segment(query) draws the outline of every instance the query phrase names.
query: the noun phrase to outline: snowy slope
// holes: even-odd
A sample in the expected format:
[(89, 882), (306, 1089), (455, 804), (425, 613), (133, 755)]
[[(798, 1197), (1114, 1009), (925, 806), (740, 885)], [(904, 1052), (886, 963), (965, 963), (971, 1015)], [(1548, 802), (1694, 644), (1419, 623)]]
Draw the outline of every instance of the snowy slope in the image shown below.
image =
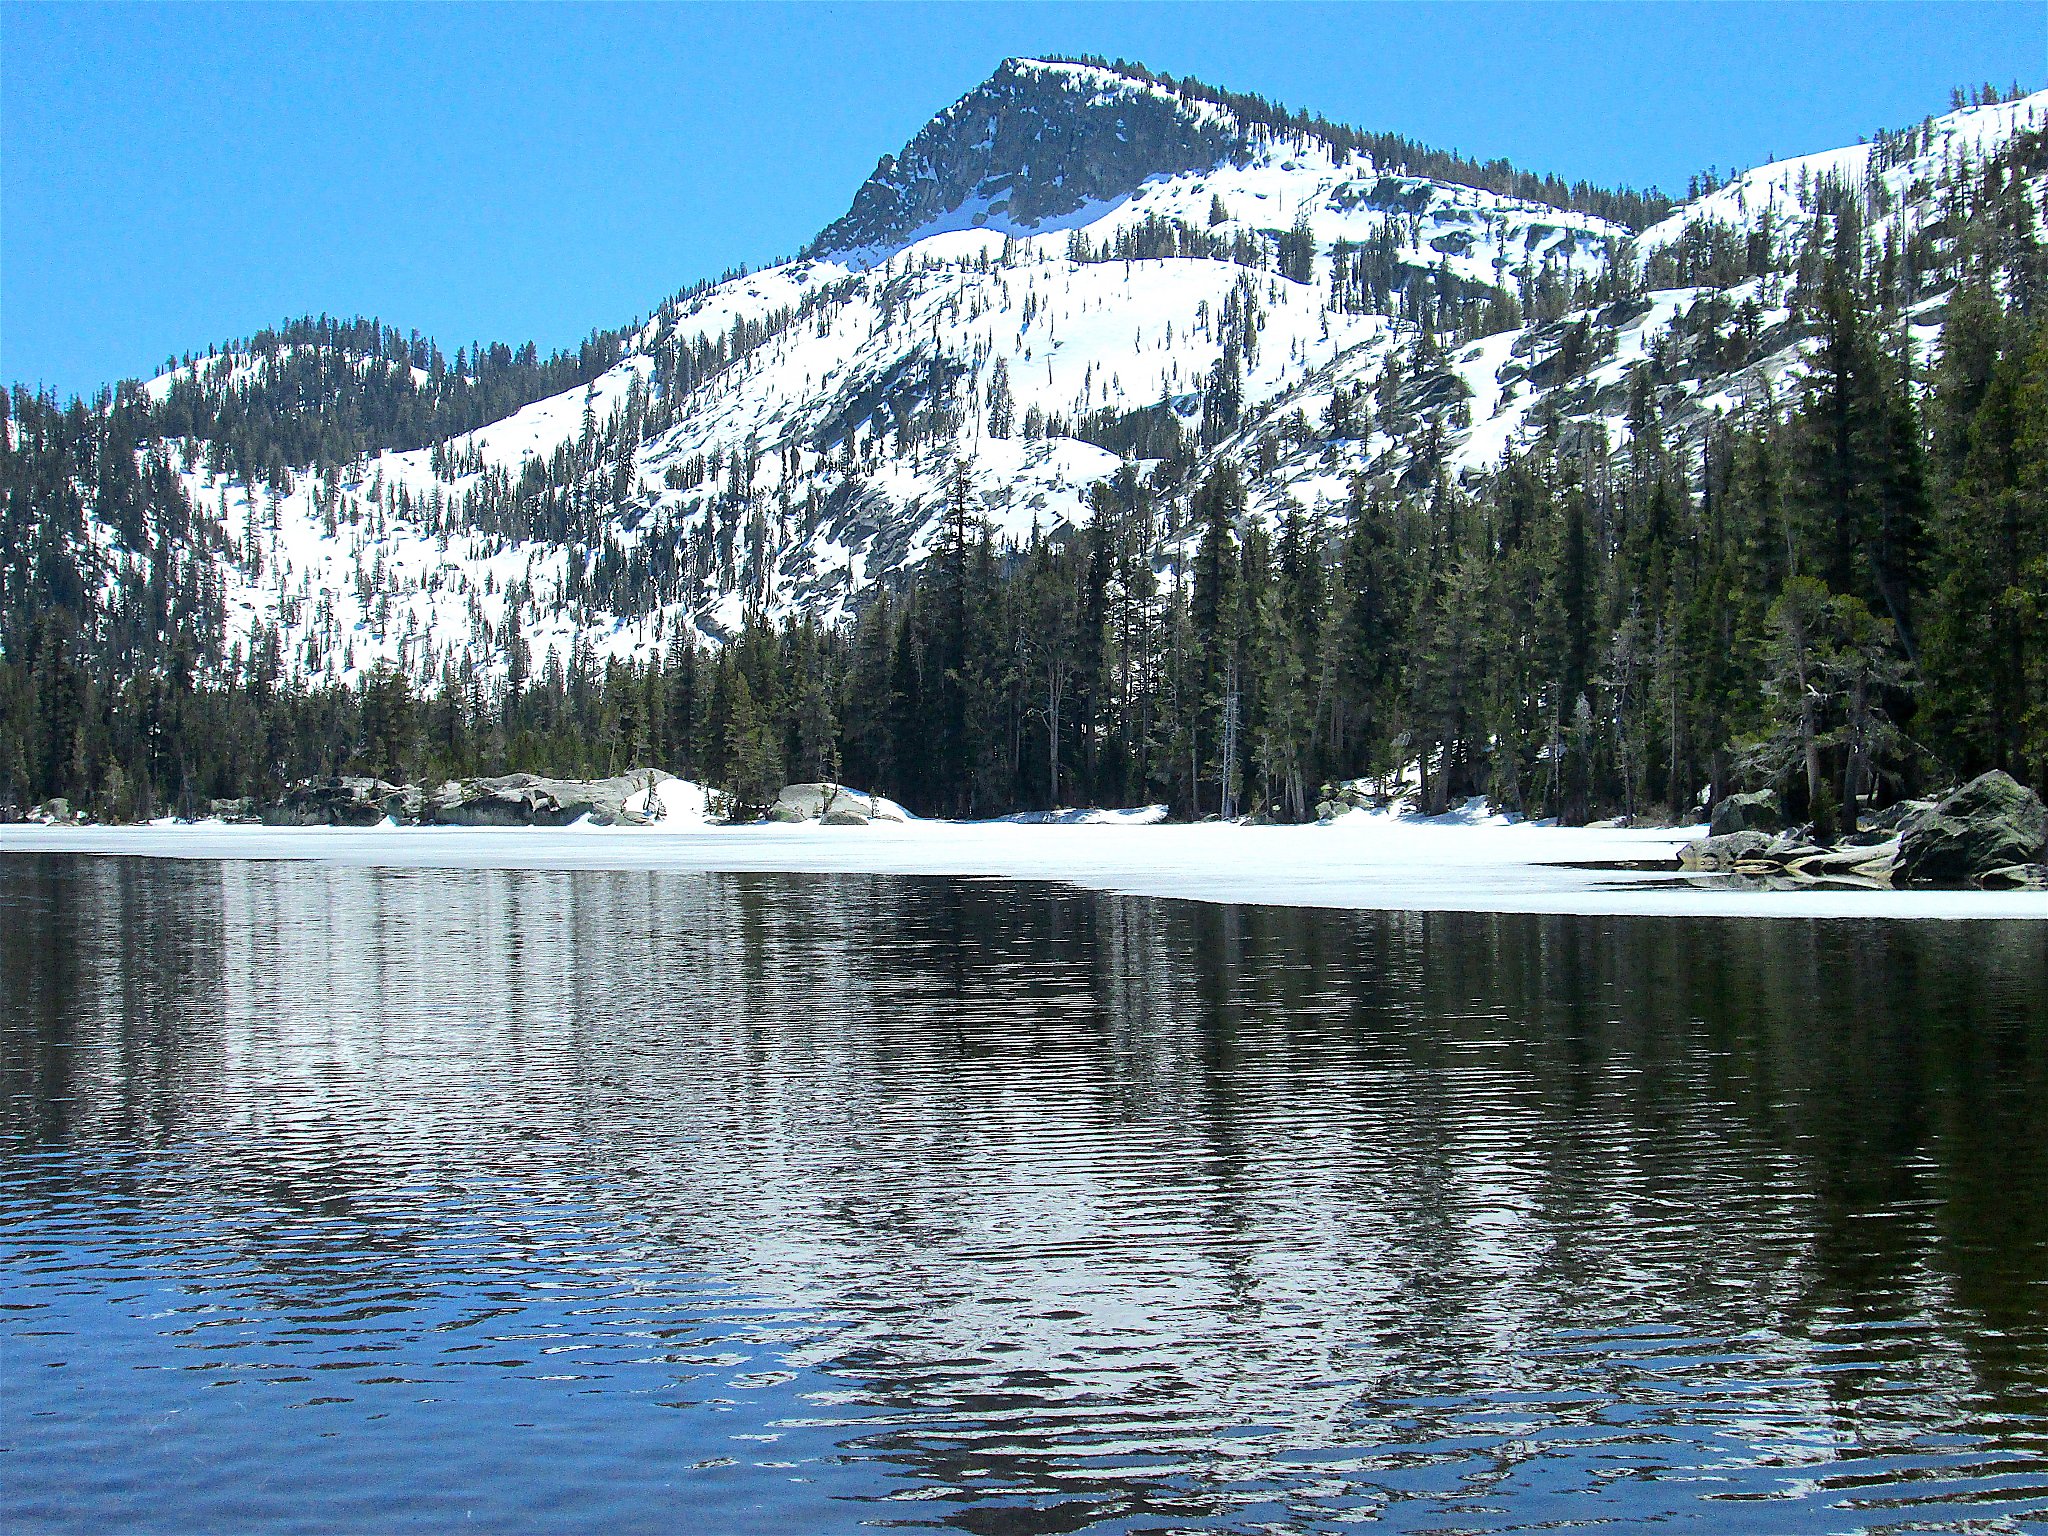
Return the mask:
[[(1769, 228), (1777, 260), (1790, 259), (1811, 234), (1814, 222), (1828, 202), (1830, 185), (1865, 195), (1878, 237), (1895, 231), (1903, 235), (1941, 216), (1943, 209), (1926, 195), (1944, 170), (1977, 162), (2021, 132), (2048, 126), (2048, 91), (2009, 102), (1960, 110), (1901, 131), (1889, 145), (1864, 143), (1774, 162), (1741, 174), (1645, 231), (1636, 243), (1640, 261), (1680, 240), (1688, 229), (1714, 225), (1745, 232)], [(1882, 187), (1875, 200), (1867, 194)]]
[[(1933, 223), (1939, 174), (2048, 119), (2048, 94), (1948, 115), (1889, 145), (1846, 148), (1752, 170), (1639, 235), (1598, 218), (1382, 169), (1313, 137), (1239, 124), (1225, 109), (1090, 66), (1015, 61), (880, 166), (849, 212), (802, 257), (663, 306), (605, 375), (434, 449), (381, 453), (330, 478), (254, 487), (208, 470), (205, 444), (185, 444), (177, 463), (192, 501), (227, 537), (222, 583), (231, 635), (242, 647), (275, 645), (286, 670), (313, 678), (350, 677), (387, 658), (425, 682), (467, 662), (488, 678), (520, 644), (533, 670), (582, 646), (597, 658), (658, 652), (679, 630), (718, 640), (753, 613), (844, 619), (873, 585), (925, 558), (956, 466), (966, 464), (977, 512), (1011, 541), (1085, 521), (1088, 487), (1117, 470), (1117, 454), (1062, 431), (1091, 413), (1155, 411), (1201, 433), (1211, 379), (1228, 352), (1241, 371), (1242, 416), (1202, 451), (1273, 460), (1253, 486), (1257, 511), (1336, 506), (1356, 474), (1399, 480), (1428, 431), (1440, 433), (1451, 473), (1484, 474), (1537, 431), (1542, 408), (1585, 431), (1619, 432), (1633, 368), (1654, 355), (1669, 409), (1730, 412), (1800, 367), (1781, 278), (1833, 188), (1852, 187), (1903, 232)], [(1637, 287), (1657, 255), (1703, 225), (1770, 232), (1776, 270), (1720, 290), (1688, 285), (1572, 307), (1422, 359), (1400, 286), (1522, 295)], [(1687, 368), (1684, 337), (1700, 304), (1748, 306), (1768, 346), (1738, 369)], [(563, 531), (525, 533), (505, 511), (523, 477), (545, 477)], [(1204, 253), (1101, 261), (1102, 251), (1164, 229), (1188, 230)], [(1369, 431), (1333, 441), (1319, 426), (1337, 391), (1371, 402)], [(1369, 249), (1397, 284), (1382, 303), (1339, 281)], [(1299, 230), (1314, 256), (1283, 277), (1280, 249)], [(109, 581), (144, 578), (109, 545)], [(259, 365), (227, 357), (192, 366), (221, 373)], [(1559, 359), (1576, 327), (1583, 356), (1568, 371)]]

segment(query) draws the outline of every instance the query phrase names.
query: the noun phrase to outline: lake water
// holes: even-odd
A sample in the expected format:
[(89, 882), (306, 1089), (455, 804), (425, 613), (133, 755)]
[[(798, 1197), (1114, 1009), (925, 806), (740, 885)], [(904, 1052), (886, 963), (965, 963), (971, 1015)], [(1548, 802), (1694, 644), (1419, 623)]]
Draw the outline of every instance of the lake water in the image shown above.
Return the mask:
[(2039, 1530), (2048, 1519), (2048, 925), (1353, 914), (1191, 904), (941, 878), (399, 869), (16, 855), (0, 859), (0, 1529), (847, 1532), (1319, 1531), (1371, 1520), (1399, 1532), (1662, 1526), (1706, 1531)]

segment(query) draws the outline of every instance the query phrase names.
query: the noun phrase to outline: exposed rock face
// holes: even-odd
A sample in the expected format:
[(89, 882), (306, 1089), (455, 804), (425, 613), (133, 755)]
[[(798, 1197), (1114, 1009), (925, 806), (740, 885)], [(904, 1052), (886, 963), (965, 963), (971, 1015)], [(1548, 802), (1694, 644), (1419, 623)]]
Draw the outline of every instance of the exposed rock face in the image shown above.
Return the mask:
[(770, 810), (771, 819), (782, 821), (798, 821), (820, 819), (845, 793), (840, 786), (830, 783), (813, 782), (785, 785)]
[(1861, 819), (1865, 827), (1881, 832), (1901, 832), (1908, 822), (1934, 809), (1936, 802), (1929, 800), (1908, 800), (1898, 801), (1877, 812), (1865, 814)]
[(1383, 809), (1387, 803), (1387, 796), (1378, 792), (1363, 778), (1335, 783), (1325, 783), (1321, 788), (1317, 808), (1318, 819), (1329, 820), (1355, 809)]
[(480, 826), (560, 825), (567, 820), (560, 799), (529, 774), (444, 783), (436, 794), (430, 809), (430, 820), (445, 825)]
[(995, 228), (1031, 228), (1085, 206), (1127, 196), (1151, 176), (1203, 170), (1243, 153), (1250, 141), (1242, 125), (1213, 107), (1181, 101), (1172, 91), (1092, 67), (1010, 59), (988, 81), (930, 121), (897, 156), (885, 156), (856, 194), (849, 212), (819, 235), (811, 253), (887, 252), (927, 226), (971, 204)]
[(1910, 817), (1902, 829), (1897, 878), (1900, 884), (1962, 885), (1996, 870), (2039, 863), (2048, 851), (2048, 811), (2037, 796), (2003, 772), (1994, 769), (1943, 798), (1933, 810)]
[(1683, 870), (1702, 872), (1723, 872), (1733, 870), (1738, 863), (1759, 857), (1770, 846), (1771, 838), (1761, 831), (1742, 830), (1712, 836), (1694, 841), (1681, 850), (1680, 865)]
[(1772, 837), (1766, 852), (1767, 857), (1782, 863), (1823, 853), (1829, 850), (1813, 840), (1813, 829), (1810, 825), (1784, 830)]
[[(674, 776), (657, 769), (641, 769), (603, 780), (556, 780), (528, 774), (447, 782), (431, 794), (419, 786), (401, 786), (366, 777), (344, 776), (305, 780), (291, 785), (278, 801), (260, 808), (263, 823), (278, 826), (372, 826), (388, 818), (396, 822), (472, 826), (563, 826), (586, 816), (599, 825), (640, 824), (656, 819), (643, 810), (627, 811), (626, 800)], [(216, 802), (216, 812), (226, 815), (235, 802)]]
[(402, 822), (417, 820), (424, 800), (423, 791), (411, 786), (401, 786), (365, 776), (335, 776), (297, 781), (286, 788), (280, 800), (263, 807), (260, 814), (263, 824), (275, 826), (373, 826), (387, 819)]
[(1899, 845), (1897, 839), (1825, 849), (1812, 844), (1800, 830), (1771, 836), (1755, 831), (1738, 831), (1695, 841), (1680, 852), (1680, 869), (1688, 873), (1780, 877), (1789, 881), (1876, 884), (1889, 884)]
[(1889, 883), (1895, 866), (1898, 845), (1895, 841), (1873, 845), (1848, 845), (1791, 859), (1786, 866), (1789, 873), (1810, 880), (1855, 880)]
[(1775, 795), (1767, 790), (1726, 796), (1715, 805), (1710, 819), (1710, 833), (1717, 837), (1742, 832), (1774, 833), (1784, 829), (1785, 819)]
[(626, 801), (636, 793), (673, 776), (660, 770), (641, 769), (603, 780), (556, 780), (528, 774), (448, 782), (434, 795), (427, 818), (438, 824), (472, 826), (564, 826), (586, 816), (598, 825), (639, 824), (653, 819), (643, 812), (626, 810)]
[(1712, 820), (1718, 834), (1689, 844), (1679, 855), (1680, 869), (1688, 873), (1761, 877), (1799, 883), (1977, 886), (2002, 890), (2048, 890), (2048, 810), (2031, 791), (2002, 772), (1993, 771), (1935, 802), (1902, 802), (1870, 818), (1870, 827), (1829, 848), (1816, 845), (1809, 827), (1789, 828), (1768, 836), (1760, 830), (1717, 831), (1728, 822), (1749, 818), (1765, 796), (1737, 796), (1723, 802)]
[(406, 791), (379, 778), (363, 778), (351, 774), (329, 778), (304, 778), (285, 787), (285, 795), (262, 809), (262, 823), (268, 827), (374, 827), (386, 817), (401, 815), (406, 807)]
[(797, 823), (815, 820), (831, 826), (864, 825), (873, 820), (898, 821), (903, 819), (902, 812), (893, 802), (837, 784), (815, 782), (788, 785), (783, 788), (768, 813), (768, 820), (785, 823)]

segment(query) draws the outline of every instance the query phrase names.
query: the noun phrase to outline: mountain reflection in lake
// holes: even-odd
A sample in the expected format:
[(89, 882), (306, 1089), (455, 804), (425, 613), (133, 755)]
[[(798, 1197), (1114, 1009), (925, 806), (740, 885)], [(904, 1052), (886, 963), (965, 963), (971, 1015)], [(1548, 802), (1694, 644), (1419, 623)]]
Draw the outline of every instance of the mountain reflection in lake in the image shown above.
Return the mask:
[(903, 1526), (989, 1532), (1325, 1529), (1364, 1519), (1419, 1532), (1667, 1522), (1707, 1530), (2020, 1529), (2048, 1516), (2048, 926), (1378, 915), (1206, 906), (950, 879), (405, 870), (10, 856), (0, 878), (0, 1527), (38, 1529), (844, 1530)]

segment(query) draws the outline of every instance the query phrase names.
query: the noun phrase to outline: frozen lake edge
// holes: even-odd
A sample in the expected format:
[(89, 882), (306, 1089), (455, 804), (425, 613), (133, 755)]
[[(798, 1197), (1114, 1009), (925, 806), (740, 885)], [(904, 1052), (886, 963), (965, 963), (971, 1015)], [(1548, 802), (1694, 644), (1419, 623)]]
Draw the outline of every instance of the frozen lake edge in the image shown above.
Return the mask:
[(1667, 858), (1702, 829), (1562, 829), (1523, 823), (1431, 821), (1359, 813), (1322, 826), (1248, 826), (1211, 823), (1144, 826), (918, 822), (853, 828), (777, 825), (604, 828), (287, 828), (211, 823), (133, 827), (0, 826), (0, 853), (60, 853), (202, 860), (299, 860), (363, 867), (924, 875), (1056, 882), (1113, 893), (1215, 902), (1345, 909), (1620, 916), (2048, 920), (2048, 893), (1915, 890), (1733, 890), (1681, 879), (1673, 872), (1577, 867)]

